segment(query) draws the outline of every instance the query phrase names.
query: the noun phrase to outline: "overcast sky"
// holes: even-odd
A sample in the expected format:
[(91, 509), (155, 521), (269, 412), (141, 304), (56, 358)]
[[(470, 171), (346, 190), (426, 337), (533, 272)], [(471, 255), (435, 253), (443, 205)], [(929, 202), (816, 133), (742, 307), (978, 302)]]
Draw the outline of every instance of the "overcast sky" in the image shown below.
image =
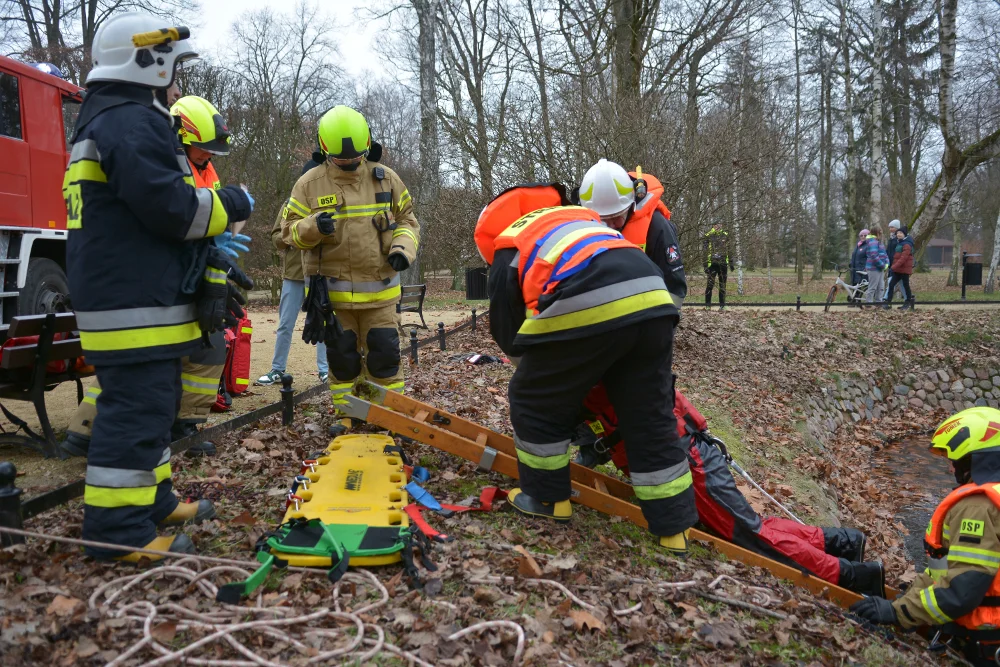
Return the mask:
[[(341, 63), (351, 75), (360, 75), (373, 68), (373, 64), (360, 58), (351, 58), (350, 54), (370, 48), (381, 26), (378, 22), (358, 20), (355, 15), (357, 9), (372, 6), (371, 0), (324, 0), (319, 2), (322, 11), (336, 18), (339, 30), (337, 40), (341, 56)], [(242, 15), (268, 6), (278, 12), (291, 12), (296, 0), (201, 0), (201, 9), (196, 32), (193, 39), (197, 48), (206, 55), (215, 55), (213, 50), (221, 47), (232, 23)], [(205, 39), (206, 32), (219, 25), (222, 39)]]

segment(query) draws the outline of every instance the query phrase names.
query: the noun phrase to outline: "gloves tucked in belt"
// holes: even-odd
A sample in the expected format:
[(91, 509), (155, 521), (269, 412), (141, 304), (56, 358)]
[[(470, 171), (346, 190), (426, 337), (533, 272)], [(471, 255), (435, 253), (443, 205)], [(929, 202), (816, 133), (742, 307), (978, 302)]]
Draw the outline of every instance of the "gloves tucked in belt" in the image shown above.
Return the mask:
[(202, 332), (209, 333), (221, 330), (227, 326), (232, 326), (246, 314), (242, 307), (246, 302), (239, 290), (240, 287), (248, 290), (253, 288), (253, 281), (218, 248), (212, 247), (208, 252), (201, 292), (197, 306), (198, 322)]
[(897, 623), (897, 616), (895, 610), (890, 602), (884, 598), (875, 596), (871, 596), (855, 603), (850, 607), (850, 611), (862, 618), (872, 623), (885, 625)]
[(303, 331), (303, 341), (314, 345), (321, 342), (334, 346), (344, 331), (334, 312), (330, 301), (325, 278), (319, 275), (315, 275), (310, 278), (308, 293), (303, 303), (302, 310), (307, 313)]

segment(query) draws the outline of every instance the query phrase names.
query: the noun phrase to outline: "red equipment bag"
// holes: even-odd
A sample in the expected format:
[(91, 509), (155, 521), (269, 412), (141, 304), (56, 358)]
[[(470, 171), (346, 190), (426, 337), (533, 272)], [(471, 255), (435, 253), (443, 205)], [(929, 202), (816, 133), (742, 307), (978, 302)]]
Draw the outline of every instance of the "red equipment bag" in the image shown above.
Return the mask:
[(223, 377), (226, 391), (233, 396), (244, 393), (249, 387), (250, 377), (252, 323), (247, 317), (240, 320), (235, 327), (225, 330), (225, 335), (227, 347), (227, 357)]

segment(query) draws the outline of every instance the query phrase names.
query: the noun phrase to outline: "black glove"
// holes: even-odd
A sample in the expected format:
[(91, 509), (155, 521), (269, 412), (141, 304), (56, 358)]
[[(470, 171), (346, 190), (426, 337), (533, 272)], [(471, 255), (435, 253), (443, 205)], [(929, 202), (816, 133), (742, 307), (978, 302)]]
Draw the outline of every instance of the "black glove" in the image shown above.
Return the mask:
[(395, 271), (400, 272), (405, 271), (410, 265), (409, 260), (401, 253), (393, 253), (389, 255), (387, 260), (389, 264)]
[(320, 233), (326, 236), (334, 234), (335, 228), (335, 218), (328, 212), (324, 211), (317, 216), (316, 221), (317, 226)]
[(330, 303), (325, 279), (319, 275), (313, 275), (310, 279), (308, 295), (303, 303), (302, 310), (307, 313), (303, 331), (303, 340), (307, 343), (314, 345), (320, 342), (324, 342), (326, 338), (326, 322), (328, 314), (332, 314), (332, 307)]
[(710, 271), (710, 265), (708, 264), (707, 263), (704, 267), (704, 271), (707, 275)]
[(333, 311), (327, 315), (326, 324), (324, 331), (324, 342), (326, 345), (336, 347), (337, 342), (344, 333), (344, 329)]
[(242, 306), (245, 306), (247, 302), (242, 292), (234, 282), (230, 281), (228, 284), (228, 293), (226, 303), (226, 310), (224, 317), (226, 327), (234, 327), (238, 324), (240, 320), (246, 317), (246, 313)]
[(849, 609), (852, 612), (863, 619), (876, 624), (886, 625), (897, 623), (897, 616), (895, 610), (887, 599), (875, 596), (871, 596), (853, 604)]

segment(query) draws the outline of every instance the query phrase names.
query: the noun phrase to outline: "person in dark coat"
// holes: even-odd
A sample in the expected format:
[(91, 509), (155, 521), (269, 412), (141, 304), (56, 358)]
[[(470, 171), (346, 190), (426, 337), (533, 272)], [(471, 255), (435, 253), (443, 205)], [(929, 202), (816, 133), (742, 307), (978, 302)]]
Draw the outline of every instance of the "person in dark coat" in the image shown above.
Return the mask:
[(863, 280), (867, 278), (867, 274), (865, 271), (866, 255), (865, 246), (865, 241), (870, 232), (866, 227), (859, 232), (857, 244), (851, 256), (849, 266), (851, 271), (850, 278), (851, 285), (856, 286)]
[(885, 309), (890, 309), (896, 284), (901, 285), (904, 302), (899, 309), (904, 310), (908, 309), (913, 310), (914, 304), (914, 299), (909, 280), (914, 268), (914, 243), (912, 237), (908, 235), (906, 227), (902, 227), (895, 231), (896, 240), (895, 251), (891, 265), (891, 276), (888, 288)]

